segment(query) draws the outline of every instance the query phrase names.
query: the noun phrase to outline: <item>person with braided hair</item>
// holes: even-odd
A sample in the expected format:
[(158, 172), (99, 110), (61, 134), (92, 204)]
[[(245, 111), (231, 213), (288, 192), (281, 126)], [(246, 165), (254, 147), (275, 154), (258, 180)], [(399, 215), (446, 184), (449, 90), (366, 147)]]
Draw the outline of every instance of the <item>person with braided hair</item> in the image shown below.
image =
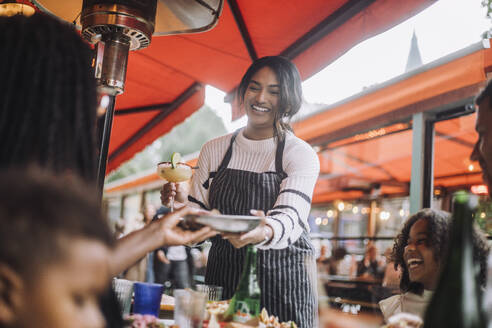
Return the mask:
[[(73, 26), (41, 13), (37, 13), (30, 17), (17, 16), (0, 18), (0, 170), (37, 166), (58, 174), (79, 176), (96, 192), (96, 136), (95, 131), (97, 103), (97, 90), (91, 67), (92, 56), (89, 45), (84, 42)], [(185, 209), (165, 216), (141, 229), (130, 234), (116, 241), (108, 259), (109, 277), (117, 275), (148, 253), (161, 246), (178, 245), (200, 241), (217, 234), (207, 227), (195, 232), (181, 230), (178, 226), (179, 218), (190, 211)], [(109, 326), (119, 326), (117, 318), (111, 322), (111, 315), (105, 314)], [(107, 305), (111, 308), (111, 302), (102, 302)]]
[(87, 180), (95, 180), (96, 162), (94, 125), (96, 121), (96, 106), (97, 96), (96, 85), (90, 69), (91, 50), (71, 27), (39, 13), (29, 18), (18, 16), (7, 18), (0, 18), (0, 73), (3, 85), (0, 89), (0, 133), (1, 137), (0, 158), (0, 168), (23, 166), (34, 163), (57, 172), (70, 170)]
[[(28, 18), (20, 16), (0, 19), (0, 75), (5, 85), (0, 90), (0, 169), (15, 167), (25, 167), (34, 164), (55, 172), (72, 172), (95, 186), (97, 157), (96, 152), (95, 130), (97, 101), (96, 83), (90, 67), (92, 57), (90, 48), (80, 37), (72, 26), (42, 14), (36, 14)], [(143, 229), (118, 241), (115, 252), (110, 263), (111, 273), (115, 275), (127, 268), (149, 252), (163, 245), (176, 245), (204, 239), (214, 233), (207, 227), (197, 232), (183, 231), (166, 222), (168, 217), (177, 217), (185, 213), (179, 213), (166, 216)]]

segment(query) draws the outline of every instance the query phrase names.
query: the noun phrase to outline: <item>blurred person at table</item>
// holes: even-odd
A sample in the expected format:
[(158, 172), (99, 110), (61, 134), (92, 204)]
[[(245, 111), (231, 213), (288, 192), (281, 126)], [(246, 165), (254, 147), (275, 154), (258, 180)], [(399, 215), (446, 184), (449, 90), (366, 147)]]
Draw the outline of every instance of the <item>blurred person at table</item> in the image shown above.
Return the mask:
[(487, 85), (477, 96), (475, 100), (477, 111), (477, 119), (475, 128), (478, 135), (478, 139), (475, 145), (472, 153), (470, 157), (471, 161), (478, 161), (482, 171), (483, 180), (488, 186), (489, 195), (492, 195), (492, 129), (489, 128), (492, 126), (492, 80), (490, 80)]
[(331, 275), (338, 275), (341, 273), (339, 269), (341, 263), (344, 259), (347, 254), (347, 251), (345, 247), (336, 247), (333, 251), (331, 256), (328, 259), (327, 263), (328, 273)]
[[(475, 100), (475, 103), (477, 107), (477, 113), (476, 130), (478, 134), (478, 139), (471, 155), (471, 160), (478, 161), (482, 171), (482, 175), (484, 182), (488, 187), (489, 196), (492, 196), (492, 110), (492, 80), (490, 80), (486, 86), (477, 96)], [(492, 322), (492, 251), (489, 255), (488, 264), (488, 269), (487, 286), (484, 295), (484, 301), (485, 313), (487, 314), (489, 322)]]
[[(95, 187), (97, 158), (96, 153), (96, 136), (95, 129), (97, 105), (97, 93), (96, 84), (91, 67), (92, 53), (90, 47), (81, 38), (73, 26), (41, 13), (37, 13), (28, 18), (22, 16), (0, 17), (0, 75), (5, 86), (0, 89), (0, 170), (12, 168), (23, 168), (33, 164), (60, 174), (70, 173), (82, 177), (84, 181), (92, 185), (92, 193), (99, 194)], [(150, 251), (163, 245), (175, 245), (203, 240), (215, 234), (209, 227), (196, 232), (184, 231), (176, 227), (179, 222), (179, 217), (187, 213), (186, 209), (164, 217), (140, 230), (117, 240), (108, 259), (109, 275), (114, 276), (130, 266)], [(103, 301), (103, 309), (110, 311), (105, 313), (107, 320), (119, 320), (119, 312), (113, 308), (117, 301), (108, 292), (107, 296), (112, 302)], [(112, 326), (112, 322), (108, 322), (108, 326)]]
[(377, 247), (373, 244), (369, 243), (366, 248), (364, 256), (357, 264), (356, 272), (356, 276), (361, 279), (374, 280), (382, 280), (384, 273), (384, 265), (379, 258), (378, 253)]
[(193, 258), (191, 255), (191, 250), (189, 247), (181, 246), (172, 246), (168, 247), (159, 248), (155, 253), (154, 268), (158, 268), (156, 271), (156, 282), (161, 284), (170, 283), (172, 289), (182, 289), (191, 287), (191, 281), (193, 270)]
[(392, 248), (388, 247), (384, 253), (384, 257), (386, 260), (386, 264), (383, 278), (382, 283), (382, 287), (390, 289), (395, 289), (399, 288), (400, 281), (401, 277), (401, 271), (400, 267), (395, 268), (394, 262), (391, 257), (392, 252)]
[[(124, 277), (129, 280), (135, 281), (148, 282), (154, 282), (153, 259), (153, 252), (149, 252), (146, 256), (139, 259), (136, 263), (126, 270)], [(126, 233), (130, 233), (141, 229), (150, 223), (156, 211), (154, 205), (145, 203), (142, 208), (141, 212), (137, 214), (136, 218), (131, 221), (131, 225), (127, 225), (128, 229)]]
[(319, 252), (319, 257), (317, 257), (316, 261), (318, 268), (318, 272), (324, 272), (322, 273), (328, 272), (328, 268), (327, 263), (328, 263), (329, 255), (328, 257), (329, 250), (328, 246), (324, 244), (323, 243), (320, 247)]
[[(145, 273), (145, 281), (147, 282), (154, 283), (155, 281), (154, 267), (153, 266), (154, 252), (152, 251), (147, 254), (147, 255), (145, 259), (146, 266)], [(156, 214), (156, 208), (153, 204), (149, 203), (145, 203), (142, 213), (143, 212), (144, 220), (144, 225), (148, 225), (152, 222), (153, 218)]]
[(307, 220), (311, 204), (311, 198), (319, 170), (319, 161), (311, 146), (294, 135), (288, 121), (301, 108), (302, 92), (300, 75), (295, 65), (283, 57), (272, 56), (258, 59), (250, 66), (240, 82), (237, 94), (248, 118), (247, 127), (208, 142), (203, 146), (198, 159), (198, 168), (192, 178), (189, 196), (179, 190), (179, 184), (165, 184), (160, 197), (164, 204), (169, 204), (170, 197), (176, 195), (176, 200), (205, 210), (218, 209), (222, 214), (243, 215), (255, 214), (261, 216), (266, 212), (266, 219), (254, 230), (241, 234), (229, 234), (213, 238), (207, 265), (206, 283), (223, 286), (223, 298), (231, 298), (238, 283), (243, 267), (247, 245), (258, 245), (258, 276), (262, 294), (261, 306), (284, 321), (293, 320), (301, 327), (314, 327), (316, 318), (315, 251), (310, 239)]
[(107, 326), (100, 309), (98, 299), (107, 288), (110, 278), (108, 265), (114, 243), (114, 239), (108, 226), (100, 211), (99, 202), (91, 188), (86, 187), (82, 181), (72, 175), (57, 177), (49, 173), (38, 170), (13, 169), (0, 171), (0, 275), (0, 327), (21, 328), (41, 327), (60, 328), (101, 328)]
[[(191, 256), (191, 249), (182, 245), (177, 246), (161, 247), (153, 251), (153, 269), (155, 277), (155, 282), (169, 286), (173, 289), (182, 289), (191, 287), (191, 279), (193, 275), (193, 259)], [(165, 214), (169, 213), (170, 209), (162, 205), (157, 211), (153, 219), (156, 220)]]
[[(410, 313), (418, 316), (422, 319), (426, 308), (437, 285), (440, 273), (445, 260), (450, 241), (451, 217), (450, 213), (432, 209), (423, 209), (410, 217), (405, 223), (401, 231), (396, 238), (391, 257), (395, 267), (400, 267), (402, 273), (400, 283), (400, 290), (402, 294), (392, 296), (379, 302), (380, 308), (386, 321), (393, 315), (402, 312)], [(473, 236), (474, 260), (481, 265), (477, 274), (477, 278), (482, 286), (485, 286), (486, 278), (486, 259), (489, 248), (485, 239), (475, 226)]]

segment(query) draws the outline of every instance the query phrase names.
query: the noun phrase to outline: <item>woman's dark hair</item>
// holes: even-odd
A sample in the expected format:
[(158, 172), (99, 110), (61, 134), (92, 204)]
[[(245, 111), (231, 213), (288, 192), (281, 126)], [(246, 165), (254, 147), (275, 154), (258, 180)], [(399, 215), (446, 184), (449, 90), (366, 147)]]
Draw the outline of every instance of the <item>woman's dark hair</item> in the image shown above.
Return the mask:
[(261, 69), (265, 67), (271, 68), (276, 75), (280, 88), (278, 112), (275, 113), (274, 120), (274, 136), (280, 139), (283, 139), (287, 130), (292, 131), (289, 121), (300, 109), (302, 101), (302, 91), (300, 74), (295, 65), (286, 58), (279, 56), (268, 56), (260, 58), (253, 62), (244, 75), (238, 87), (238, 97), (240, 104), (244, 103), (244, 97), (249, 84), (253, 75)]
[(70, 171), (78, 174), (87, 181), (94, 181), (96, 176), (95, 130), (97, 93), (95, 80), (91, 72), (91, 49), (80, 37), (73, 26), (43, 14), (37, 13), (28, 18), (22, 16), (0, 17), (0, 76), (3, 82), (0, 91), (0, 168), (27, 166), (33, 163), (56, 172)]
[[(441, 266), (446, 257), (450, 241), (450, 234), (452, 226), (451, 214), (447, 212), (433, 209), (422, 209), (410, 217), (405, 223), (401, 231), (396, 238), (391, 255), (391, 259), (394, 263), (395, 269), (400, 266), (402, 270), (402, 274), (400, 282), (400, 287), (401, 291), (405, 292), (409, 291), (418, 294), (423, 293), (423, 285), (419, 283), (410, 281), (408, 269), (404, 260), (404, 250), (407, 245), (411, 228), (418, 220), (423, 219), (427, 221), (428, 235), (427, 244), (432, 250), (435, 259)], [(478, 229), (474, 225), (473, 236), (473, 247), (474, 261), (480, 264), (479, 281), (482, 286), (485, 286), (486, 278), (488, 247), (487, 243)]]

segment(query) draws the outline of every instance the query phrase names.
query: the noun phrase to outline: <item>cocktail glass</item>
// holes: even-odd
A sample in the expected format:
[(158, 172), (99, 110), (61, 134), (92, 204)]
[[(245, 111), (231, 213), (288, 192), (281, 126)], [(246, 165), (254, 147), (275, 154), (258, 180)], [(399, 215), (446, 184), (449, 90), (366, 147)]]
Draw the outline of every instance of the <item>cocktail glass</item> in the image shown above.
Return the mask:
[[(157, 165), (157, 173), (160, 177), (168, 182), (178, 183), (187, 181), (191, 178), (192, 174), (192, 167), (185, 163), (179, 162), (173, 167), (171, 162), (162, 162)], [(173, 211), (174, 205), (174, 196), (171, 196), (170, 206), (170, 210)]]

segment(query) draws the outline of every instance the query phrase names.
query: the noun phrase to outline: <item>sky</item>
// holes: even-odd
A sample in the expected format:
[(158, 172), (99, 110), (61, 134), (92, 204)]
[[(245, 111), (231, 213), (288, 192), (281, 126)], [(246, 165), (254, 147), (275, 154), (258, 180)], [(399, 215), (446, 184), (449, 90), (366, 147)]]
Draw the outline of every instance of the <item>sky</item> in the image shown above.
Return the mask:
[[(481, 6), (481, 0), (439, 0), (428, 8), (397, 26), (383, 33), (365, 41), (355, 46), (337, 60), (310, 78), (304, 81), (302, 85), (305, 100), (310, 103), (318, 103), (331, 104), (356, 94), (366, 87), (381, 83), (404, 73), (412, 35), (415, 30), (423, 63), (428, 63), (475, 43), (480, 42), (482, 33), (491, 28), (491, 20), (486, 17), (486, 9)], [(227, 129), (232, 131), (246, 124), (246, 117), (232, 122), (230, 105), (222, 102), (226, 93), (207, 85), (205, 103), (215, 110), (222, 118)]]

